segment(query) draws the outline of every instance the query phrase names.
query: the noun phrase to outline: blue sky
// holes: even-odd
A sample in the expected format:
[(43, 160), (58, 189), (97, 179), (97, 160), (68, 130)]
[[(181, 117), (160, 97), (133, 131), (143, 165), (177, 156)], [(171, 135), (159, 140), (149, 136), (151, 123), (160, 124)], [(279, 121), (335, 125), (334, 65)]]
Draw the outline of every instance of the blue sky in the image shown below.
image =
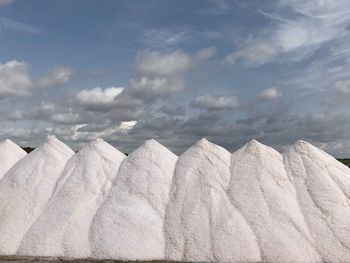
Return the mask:
[(350, 156), (350, 44), (350, 2), (346, 0), (268, 0), (264, 1), (212, 0), (102, 1), (82, 0), (69, 1), (19, 0), (0, 0), (0, 139), (9, 138), (22, 145), (35, 146), (42, 142), (47, 134), (55, 134), (75, 149), (100, 136), (124, 152), (130, 152), (149, 138), (154, 138), (177, 153), (182, 152), (203, 136), (233, 151), (253, 138), (282, 150), (299, 139), (307, 140), (339, 157)]

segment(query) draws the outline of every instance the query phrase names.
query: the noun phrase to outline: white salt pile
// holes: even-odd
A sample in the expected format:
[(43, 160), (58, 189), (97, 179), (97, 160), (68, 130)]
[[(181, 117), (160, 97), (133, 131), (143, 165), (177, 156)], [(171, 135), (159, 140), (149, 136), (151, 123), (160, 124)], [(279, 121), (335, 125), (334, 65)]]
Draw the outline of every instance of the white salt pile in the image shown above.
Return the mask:
[(15, 164), (13, 168), (8, 172), (0, 182), (0, 255), (4, 255), (15, 254), (18, 247), (22, 239), (32, 224), (40, 214), (51, 195), (57, 180), (68, 160), (74, 153), (69, 147), (53, 137), (49, 137), (45, 143)]
[(160, 260), (164, 258), (164, 242), (163, 227), (165, 208), (167, 203), (175, 165), (178, 157), (166, 148), (154, 140), (150, 140), (127, 157), (122, 164), (113, 186), (106, 200), (97, 213), (91, 227), (91, 244), (93, 253), (92, 257), (134, 260), (147, 260), (158, 259)]
[(303, 141), (298, 141), (285, 155), (285, 162), (288, 174), (295, 186), (299, 205), (317, 249), (323, 261), (332, 262), (350, 262), (350, 204), (349, 200), (350, 194), (350, 170), (332, 157), (319, 149)]
[(314, 247), (314, 242), (308, 230), (307, 225), (301, 212), (296, 197), (296, 192), (288, 177), (283, 163), (283, 159), (282, 155), (273, 149), (253, 140), (231, 155), (231, 181), (227, 192), (231, 201), (242, 213), (253, 230), (260, 248), (262, 260), (266, 262), (284, 262), (286, 259), (289, 262), (317, 262), (321, 260), (317, 251)]
[(166, 255), (167, 260), (210, 262), (214, 261), (225, 262), (257, 262), (261, 260), (259, 245), (247, 221), (238, 210), (230, 201), (226, 192), (231, 184), (230, 167), (230, 153), (224, 149), (203, 139), (180, 156), (177, 164), (168, 205), (165, 223)]
[(51, 136), (44, 144), (28, 155), (8, 140), (0, 144), (0, 175), (5, 173), (0, 183), (0, 255), (43, 256), (69, 258), (87, 258), (125, 260), (164, 260), (210, 262), (350, 262), (350, 169), (319, 149), (303, 141), (297, 142), (283, 155), (271, 148), (253, 140), (232, 154), (221, 147), (202, 139), (179, 157), (155, 141), (151, 139), (127, 157), (102, 139), (95, 140), (76, 154), (68, 147)]
[(0, 143), (0, 157), (1, 155), (0, 162), (0, 181), (9, 169), (16, 163), (26, 155), (26, 152), (17, 145), (10, 140), (8, 139)]
[(60, 177), (56, 192), (44, 211), (36, 222), (32, 226), (26, 235), (18, 251), (19, 255), (42, 256), (50, 256), (72, 258), (84, 258), (90, 256), (89, 231), (93, 217), (108, 193), (121, 163), (126, 156), (103, 140), (99, 139), (94, 141), (74, 155), (69, 161), (66, 167)]

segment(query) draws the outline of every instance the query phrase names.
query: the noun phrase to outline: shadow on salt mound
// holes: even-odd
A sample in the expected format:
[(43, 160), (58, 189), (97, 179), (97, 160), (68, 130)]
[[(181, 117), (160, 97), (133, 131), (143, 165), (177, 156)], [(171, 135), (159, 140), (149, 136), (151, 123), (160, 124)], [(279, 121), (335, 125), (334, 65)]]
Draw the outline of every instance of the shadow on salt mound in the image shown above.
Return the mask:
[(319, 262), (320, 258), (317, 251), (314, 247), (313, 241), (298, 205), (295, 190), (287, 175), (283, 161), (283, 156), (275, 150), (254, 140), (253, 140), (231, 155), (231, 180), (228, 192), (231, 202), (237, 206), (251, 226), (257, 238), (264, 260), (271, 262)]
[(315, 241), (316, 247), (322, 256), (324, 261), (350, 262), (350, 237), (349, 233), (350, 225), (350, 206), (349, 202), (350, 180), (350, 170), (344, 166), (332, 157), (316, 147), (304, 141), (298, 141), (284, 154), (284, 158), (287, 172), (295, 186), (300, 207), (303, 213), (310, 232)]
[(101, 139), (97, 139), (82, 149), (70, 159), (60, 177), (56, 192), (37, 221), (35, 222), (27, 233), (18, 250), (18, 255), (41, 256), (48, 256), (72, 258), (85, 258), (90, 256), (89, 231), (92, 220), (98, 209), (109, 191), (113, 181), (117, 174), (119, 167), (125, 156), (125, 155), (112, 146)]
[(149, 140), (126, 158), (123, 162), (109, 194), (94, 218), (91, 228), (91, 237), (92, 257), (134, 260), (143, 260), (164, 259), (164, 243), (163, 230), (164, 212), (168, 197), (177, 156), (160, 144), (153, 140)]
[(51, 194), (57, 180), (68, 160), (74, 153), (70, 148), (55, 138), (50, 136), (45, 143), (16, 163), (13, 167), (0, 182), (0, 254), (5, 255), (14, 255), (22, 239), (31, 225), (41, 213)]
[(256, 262), (261, 261), (259, 246), (251, 229), (241, 214), (230, 201), (226, 192), (230, 183), (230, 153), (221, 147), (202, 139), (180, 156), (176, 166), (169, 202), (167, 207), (165, 223), (166, 255), (166, 260), (209, 262), (215, 261), (224, 262)]
[(6, 140), (0, 143), (0, 157), (1, 155), (0, 162), (0, 180), (2, 179), (5, 174), (9, 171), (12, 166), (25, 156), (26, 156), (26, 152), (17, 145), (7, 138)]

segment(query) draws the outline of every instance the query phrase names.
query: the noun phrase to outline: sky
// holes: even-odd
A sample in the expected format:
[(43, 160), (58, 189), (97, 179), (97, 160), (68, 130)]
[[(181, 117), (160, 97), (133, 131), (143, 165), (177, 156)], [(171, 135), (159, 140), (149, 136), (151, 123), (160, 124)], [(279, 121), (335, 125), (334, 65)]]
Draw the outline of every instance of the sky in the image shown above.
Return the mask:
[(233, 152), (253, 138), (280, 151), (300, 139), (311, 142), (337, 157), (350, 157), (350, 0), (342, 0), (128, 0), (0, 0), (0, 140), (8, 138), (22, 146), (39, 146), (47, 135), (53, 134), (76, 150), (96, 138), (102, 138), (124, 152), (129, 153), (152, 137), (179, 155), (202, 137)]

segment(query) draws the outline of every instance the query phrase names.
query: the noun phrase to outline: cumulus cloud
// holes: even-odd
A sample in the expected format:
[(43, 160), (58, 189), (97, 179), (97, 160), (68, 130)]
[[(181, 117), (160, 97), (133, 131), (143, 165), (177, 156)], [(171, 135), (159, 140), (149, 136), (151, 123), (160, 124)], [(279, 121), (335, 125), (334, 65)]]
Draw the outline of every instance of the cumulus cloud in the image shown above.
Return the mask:
[(69, 82), (75, 74), (74, 70), (69, 67), (63, 66), (57, 66), (50, 70), (49, 70), (47, 74), (41, 77), (37, 80), (35, 84), (40, 87), (45, 88), (49, 88), (65, 84)]
[(209, 48), (204, 48), (200, 50), (195, 54), (195, 58), (199, 60), (206, 60), (213, 57), (216, 54), (217, 50), (215, 47), (207, 47)]
[(4, 64), (0, 64), (0, 97), (19, 96), (27, 96), (31, 94), (32, 82), (29, 72), (28, 64), (24, 62), (20, 62), (13, 60)]
[(195, 98), (191, 103), (192, 107), (203, 109), (210, 111), (232, 110), (238, 107), (240, 105), (239, 104), (236, 97), (234, 96), (220, 96), (207, 94), (207, 95), (200, 96)]
[(13, 60), (4, 64), (0, 64), (0, 98), (11, 97), (19, 97), (30, 96), (35, 88), (47, 88), (65, 84), (69, 82), (74, 74), (74, 72), (71, 68), (63, 66), (59, 67), (55, 67), (46, 74), (36, 79), (33, 78), (29, 69), (29, 63)]
[(350, 80), (346, 80), (344, 81), (337, 81), (334, 86), (335, 91), (341, 94), (350, 94)]
[(76, 98), (79, 104), (83, 106), (84, 106), (85, 109), (90, 110), (104, 110), (113, 107), (115, 104), (115, 98), (123, 92), (124, 88), (122, 87), (113, 87), (107, 88), (103, 90), (102, 88), (98, 87), (91, 89), (84, 89), (80, 91), (76, 94)]
[(264, 100), (273, 100), (281, 97), (282, 96), (282, 92), (276, 88), (272, 88), (274, 87), (267, 89), (263, 91), (259, 94), (259, 99)]
[(178, 74), (185, 71), (191, 67), (192, 63), (191, 56), (181, 51), (175, 51), (171, 53), (165, 54), (159, 53), (161, 52), (145, 50), (139, 54), (137, 58), (135, 67), (136, 71), (142, 74), (153, 75), (171, 75)]

